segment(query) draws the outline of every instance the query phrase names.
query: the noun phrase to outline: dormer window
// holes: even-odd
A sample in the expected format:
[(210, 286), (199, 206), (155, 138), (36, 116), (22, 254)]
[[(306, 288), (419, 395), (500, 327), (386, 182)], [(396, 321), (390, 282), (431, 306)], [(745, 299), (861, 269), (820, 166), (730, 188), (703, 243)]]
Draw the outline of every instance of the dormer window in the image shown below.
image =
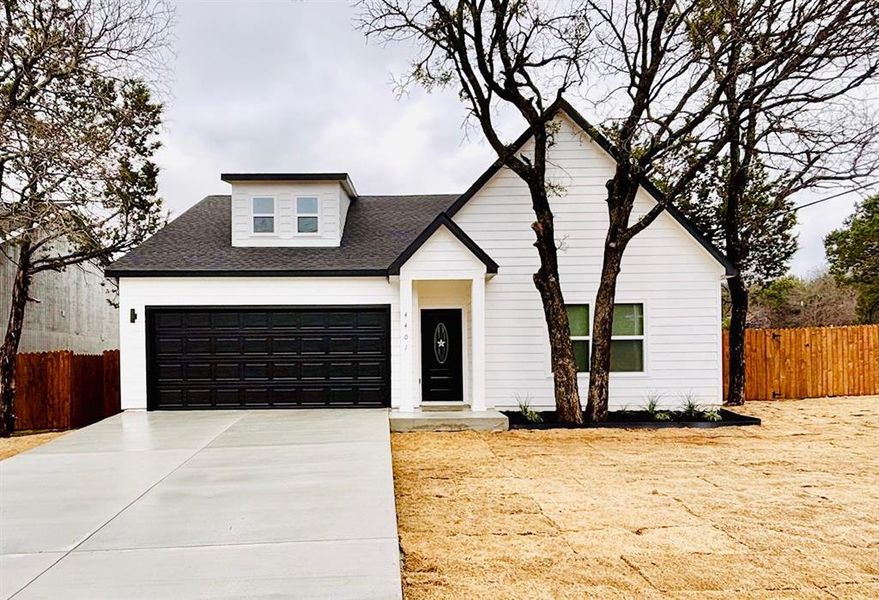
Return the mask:
[(271, 234), (275, 233), (275, 199), (272, 197), (252, 197), (252, 225), (253, 233), (258, 234)]
[(297, 233), (304, 234), (314, 234), (319, 232), (319, 201), (317, 197), (298, 197), (296, 200), (296, 211)]

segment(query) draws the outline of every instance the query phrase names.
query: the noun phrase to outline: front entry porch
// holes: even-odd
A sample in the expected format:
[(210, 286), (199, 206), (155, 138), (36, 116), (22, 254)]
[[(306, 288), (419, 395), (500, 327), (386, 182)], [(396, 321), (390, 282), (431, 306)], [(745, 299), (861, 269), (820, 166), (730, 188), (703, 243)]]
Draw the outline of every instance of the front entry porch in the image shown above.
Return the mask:
[(464, 279), (444, 279), (400, 277), (401, 366), (403, 389), (399, 411), (410, 413), (422, 408), (455, 409), (467, 408), (478, 412), (485, 411), (485, 271)]
[(486, 374), (486, 284), (498, 271), (498, 265), (445, 215), (440, 215), (389, 270), (399, 279), (400, 358), (394, 365), (399, 375), (399, 401), (391, 412), (391, 431), (480, 429), (484, 430), (507, 429), (507, 418), (487, 406), (485, 386)]
[(400, 407), (391, 411), (390, 420), (391, 431), (456, 431), (465, 430), (496, 431), (508, 429), (508, 418), (504, 415), (485, 406), (485, 271), (466, 279), (433, 279), (400, 277), (402, 349), (402, 368), (405, 388)]

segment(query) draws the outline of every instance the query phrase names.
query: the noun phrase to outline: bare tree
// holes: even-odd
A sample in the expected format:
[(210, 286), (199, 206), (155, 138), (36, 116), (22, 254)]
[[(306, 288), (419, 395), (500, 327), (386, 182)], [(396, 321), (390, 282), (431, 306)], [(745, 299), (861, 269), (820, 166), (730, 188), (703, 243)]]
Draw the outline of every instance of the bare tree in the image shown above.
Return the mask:
[(718, 0), (704, 3), (691, 19), (691, 34), (695, 50), (715, 59), (715, 80), (724, 82), (720, 110), (723, 135), (727, 140), (720, 220), (725, 254), (739, 272), (728, 280), (732, 307), (730, 326), (730, 365), (727, 404), (738, 405), (744, 402), (744, 339), (748, 309), (749, 285), (746, 274), (753, 250), (748, 234), (750, 204), (748, 195), (765, 169), (771, 182), (773, 217), (783, 219), (790, 210), (790, 198), (799, 192), (828, 185), (845, 185), (875, 174), (879, 161), (879, 126), (876, 121), (875, 105), (857, 94), (864, 85), (879, 83), (879, 4), (873, 0)]
[(804, 277), (790, 275), (780, 278), (765, 286), (753, 287), (750, 292), (748, 327), (767, 328), (814, 327), (854, 325), (858, 322), (856, 312), (857, 294), (854, 289), (838, 281), (826, 269), (814, 272)]
[(14, 430), (15, 363), (32, 280), (36, 273), (61, 270), (90, 260), (102, 261), (139, 243), (165, 221), (160, 200), (156, 197), (158, 168), (151, 159), (156, 150), (162, 108), (151, 96), (150, 88), (137, 73), (154, 67), (166, 44), (172, 12), (161, 2), (78, 0), (69, 2), (4, 0), (0, 49), (0, 249), (17, 264), (6, 331), (0, 351), (0, 434), (8, 436)]
[[(589, 0), (587, 17), (593, 25), (593, 42), (600, 52), (596, 65), (599, 75), (590, 87), (590, 95), (597, 110), (605, 113), (607, 130), (614, 143), (615, 172), (607, 182), (607, 205), (609, 222), (605, 240), (601, 277), (595, 303), (587, 412), (591, 420), (600, 422), (607, 418), (614, 301), (623, 256), (628, 244), (686, 192), (694, 178), (715, 160), (726, 144), (723, 129), (718, 127), (718, 112), (729, 77), (716, 78), (714, 66), (728, 50), (732, 39), (720, 40), (700, 53), (693, 52), (690, 23), (702, 5), (702, 0)], [(656, 177), (657, 168), (681, 157), (690, 157), (676, 168), (662, 173), (664, 195), (657, 195), (656, 204), (642, 214), (633, 216), (638, 190)], [(596, 98), (597, 90), (604, 93)]]
[[(498, 163), (512, 170), (528, 187), (535, 216), (532, 227), (541, 265), (532, 278), (541, 298), (549, 335), (558, 419), (565, 423), (581, 423), (583, 419), (577, 381), (577, 372), (566, 309), (559, 278), (554, 219), (550, 204), (551, 186), (546, 180), (547, 149), (552, 144), (555, 103), (567, 89), (580, 84), (587, 51), (588, 28), (583, 16), (584, 2), (559, 2), (550, 8), (525, 0), (472, 0), (411, 2), (407, 0), (363, 0), (360, 26), (367, 36), (386, 41), (415, 43), (420, 50), (402, 84), (430, 88), (455, 86), (468, 111), (468, 117), (476, 122), (497, 156)], [(527, 124), (526, 136), (516, 141), (506, 141), (496, 122), (498, 108), (512, 108)], [(527, 151), (522, 148), (524, 138), (534, 142)]]

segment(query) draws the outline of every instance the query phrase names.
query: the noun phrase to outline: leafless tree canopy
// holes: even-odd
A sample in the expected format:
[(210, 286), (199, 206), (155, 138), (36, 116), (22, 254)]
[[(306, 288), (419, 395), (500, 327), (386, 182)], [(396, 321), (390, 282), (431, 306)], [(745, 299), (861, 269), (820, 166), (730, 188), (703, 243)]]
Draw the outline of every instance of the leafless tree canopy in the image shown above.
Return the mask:
[[(23, 2), (4, 0), (0, 41), (2, 85), (0, 108), (0, 199), (4, 208), (0, 220), (0, 236), (19, 235), (38, 226), (41, 234), (32, 233), (33, 270), (59, 269), (87, 258), (109, 256), (143, 239), (142, 221), (130, 218), (129, 203), (137, 196), (134, 190), (123, 190), (127, 179), (119, 175), (122, 167), (134, 172), (146, 166), (138, 158), (146, 154), (146, 144), (155, 147), (157, 141), (148, 134), (149, 120), (158, 118), (158, 105), (151, 106), (149, 81), (161, 76), (167, 52), (172, 13), (164, 1), (77, 0), (72, 2)], [(52, 250), (63, 246), (53, 243), (63, 237), (73, 244), (73, 251), (63, 256)]]
[(749, 327), (770, 328), (843, 326), (858, 324), (856, 311), (857, 295), (853, 289), (840, 285), (827, 271), (820, 271), (803, 278), (792, 276), (781, 278), (769, 286), (751, 291), (753, 300), (749, 305), (748, 316)]
[[(872, 0), (718, 0), (714, 1), (634, 0), (590, 0), (589, 9), (591, 27), (599, 52), (585, 95), (606, 121), (623, 155), (633, 158), (632, 169), (649, 176), (657, 165), (679, 158), (683, 144), (690, 149), (682, 154), (701, 158), (682, 164), (676, 181), (669, 182), (668, 195), (672, 200), (709, 159), (727, 150), (731, 123), (747, 136), (787, 195), (824, 183), (850, 180), (852, 174), (865, 175), (876, 169), (876, 108), (865, 101), (876, 89), (863, 90), (863, 85), (875, 81), (879, 51), (879, 4)], [(732, 95), (736, 99), (738, 114), (728, 114)]]
[[(875, 102), (879, 69), (879, 3), (872, 0), (749, 0), (704, 11), (694, 21), (692, 36), (697, 53), (713, 45), (712, 38), (726, 37), (735, 41), (718, 66), (735, 76), (725, 94), (728, 104), (722, 116), (739, 128), (733, 136), (745, 150), (756, 155), (771, 169), (785, 196), (828, 183), (848, 182), (875, 172), (879, 150), (876, 146), (879, 114)], [(735, 106), (737, 114), (729, 115), (729, 103)], [(715, 23), (730, 23), (722, 31)]]
[(511, 169), (524, 173), (532, 161), (524, 155), (512, 156), (512, 143), (503, 140), (496, 122), (496, 112), (501, 105), (513, 105), (530, 127), (542, 131), (549, 105), (568, 90), (582, 81), (582, 69), (587, 64), (589, 30), (583, 16), (585, 1), (541, 3), (518, 0), (478, 0), (407, 2), (396, 0), (369, 0), (361, 2), (360, 26), (367, 36), (386, 42), (405, 42), (414, 44), (418, 50), (409, 70), (397, 79), (401, 90), (417, 84), (427, 89), (456, 86), (469, 114), (480, 127), (492, 147)]
[(157, 191), (158, 168), (152, 158), (158, 145), (162, 105), (153, 99), (151, 82), (161, 73), (173, 13), (163, 0), (36, 0), (32, 1), (2, 0), (2, 25), (0, 29), (0, 250), (17, 265), (10, 295), (11, 305), (0, 353), (0, 434), (8, 436), (14, 430), (15, 360), (33, 276), (42, 271), (59, 270), (91, 260), (103, 261), (140, 243), (165, 221)]

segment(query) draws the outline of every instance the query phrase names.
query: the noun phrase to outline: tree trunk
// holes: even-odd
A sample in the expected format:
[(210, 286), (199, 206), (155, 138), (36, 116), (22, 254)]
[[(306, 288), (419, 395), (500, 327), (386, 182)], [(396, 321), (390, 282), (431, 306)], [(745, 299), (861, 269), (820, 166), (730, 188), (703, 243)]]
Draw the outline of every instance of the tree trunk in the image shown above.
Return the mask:
[(747, 286), (739, 274), (728, 280), (731, 300), (731, 317), (729, 331), (729, 355), (728, 390), (724, 405), (739, 406), (744, 404), (745, 368), (745, 333), (749, 299)]
[[(553, 373), (556, 410), (558, 422), (568, 424), (583, 424), (583, 414), (580, 401), (577, 377), (577, 369), (570, 332), (567, 310), (563, 297), (558, 271), (557, 254), (552, 213), (548, 210), (537, 211), (538, 220), (532, 225), (536, 235), (535, 245), (541, 258), (541, 266), (533, 276), (533, 280), (541, 298), (548, 330), (551, 353), (551, 365)], [(543, 193), (543, 184), (531, 193)]]
[[(733, 78), (726, 89), (728, 118), (727, 126), (729, 137), (729, 177), (726, 183), (726, 196), (723, 217), (726, 256), (737, 270), (737, 275), (728, 279), (731, 301), (731, 316), (729, 332), (728, 387), (725, 404), (736, 406), (744, 404), (745, 367), (744, 340), (748, 307), (748, 288), (741, 272), (747, 255), (747, 248), (742, 242), (740, 231), (741, 226), (740, 213), (749, 181), (749, 169), (752, 156), (753, 139), (742, 139), (748, 135), (753, 136), (754, 121), (749, 122), (748, 134), (742, 132), (743, 110), (737, 91), (737, 80)], [(739, 58), (739, 47), (733, 44), (730, 62), (737, 63)]]
[(591, 422), (605, 422), (608, 416), (610, 355), (614, 305), (616, 288), (624, 248), (609, 235), (605, 244), (603, 265), (593, 313), (592, 336), (587, 413)]
[(593, 316), (588, 398), (586, 413), (591, 422), (599, 423), (607, 420), (609, 401), (609, 382), (611, 341), (616, 287), (623, 255), (628, 242), (626, 235), (628, 224), (638, 187), (627, 163), (618, 160), (614, 177), (607, 182), (608, 195), (607, 200), (609, 221), (604, 247), (602, 269), (593, 312)]
[(13, 433), (15, 425), (14, 407), (15, 391), (15, 369), (18, 350), (32, 276), (30, 266), (31, 257), (30, 252), (30, 242), (26, 241), (20, 247), (17, 268), (13, 285), (10, 309), (7, 327), (3, 343), (0, 347), (0, 437), (8, 437)]

